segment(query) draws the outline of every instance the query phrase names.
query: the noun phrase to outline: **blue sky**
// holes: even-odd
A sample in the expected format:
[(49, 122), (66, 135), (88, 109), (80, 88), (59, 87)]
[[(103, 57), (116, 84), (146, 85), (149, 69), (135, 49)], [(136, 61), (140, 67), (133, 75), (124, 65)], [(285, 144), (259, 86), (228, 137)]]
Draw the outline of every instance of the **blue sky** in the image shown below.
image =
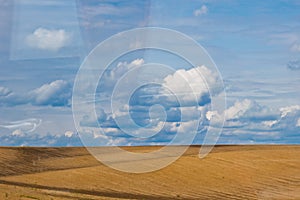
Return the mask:
[[(227, 109), (222, 113), (217, 113), (210, 109), (210, 102), (205, 89), (201, 88), (202, 80), (190, 76), (190, 82), (199, 86), (199, 106), (182, 105), (178, 107), (173, 100), (166, 100), (166, 97), (154, 98), (165, 90), (154, 85), (136, 91), (125, 109), (129, 109), (134, 122), (141, 126), (149, 125), (149, 108), (158, 102), (167, 109), (166, 123), (163, 129), (155, 136), (145, 139), (138, 139), (127, 135), (116, 125), (116, 121), (122, 110), (112, 114), (108, 104), (100, 101), (97, 105), (97, 119), (92, 119), (87, 116), (81, 122), (82, 127), (94, 128), (100, 123), (108, 137), (96, 135), (89, 135), (88, 140), (94, 141), (96, 145), (133, 145), (164, 144), (171, 140), (179, 126), (188, 133), (199, 113), (204, 116), (201, 130), (199, 129), (194, 143), (201, 144), (211, 116), (217, 118), (224, 114), (227, 116), (219, 143), (234, 144), (270, 143), (300, 144), (300, 22), (300, 3), (296, 0), (241, 1), (233, 0), (165, 1), (153, 0), (141, 1), (93, 0), (89, 1), (69, 0), (64, 1), (54, 0), (0, 0), (0, 141), (0, 145), (62, 146), (81, 145), (73, 120), (72, 109), (72, 92), (76, 74), (84, 59), (93, 48), (109, 37), (120, 32), (134, 28), (149, 27), (158, 27), (167, 28), (182, 32), (195, 40), (205, 48), (217, 65), (225, 85), (227, 100)], [(119, 78), (130, 69), (152, 62), (160, 62), (172, 66), (176, 71), (161, 79), (162, 85), (171, 87), (175, 91), (183, 91), (180, 80), (176, 79), (178, 73), (188, 76), (194, 72), (187, 63), (169, 54), (162, 52), (153, 52), (149, 50), (129, 54), (115, 60), (110, 67), (110, 71), (103, 77), (97, 90), (100, 99), (108, 95)], [(214, 84), (214, 74), (199, 66), (201, 73), (207, 74), (210, 83)], [(182, 123), (179, 114), (189, 112), (191, 116)], [(150, 124), (154, 129), (163, 119), (161, 115), (156, 114), (157, 123)], [(137, 135), (142, 133), (131, 128)], [(159, 114), (161, 108), (154, 108)], [(161, 73), (156, 71), (151, 76)]]

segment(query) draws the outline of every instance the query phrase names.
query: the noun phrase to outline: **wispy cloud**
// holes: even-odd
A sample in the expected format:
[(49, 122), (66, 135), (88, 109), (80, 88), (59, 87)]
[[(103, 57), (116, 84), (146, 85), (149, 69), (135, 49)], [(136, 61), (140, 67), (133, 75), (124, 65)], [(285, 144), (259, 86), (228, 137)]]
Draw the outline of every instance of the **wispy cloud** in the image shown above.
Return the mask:
[(0, 124), (1, 129), (2, 128), (5, 128), (13, 131), (13, 134), (15, 134), (19, 135), (24, 132), (27, 133), (29, 133), (35, 131), (38, 126), (40, 126), (40, 125), (42, 121), (41, 119), (29, 118), (31, 119), (26, 119), (18, 121), (12, 121), (4, 124)]

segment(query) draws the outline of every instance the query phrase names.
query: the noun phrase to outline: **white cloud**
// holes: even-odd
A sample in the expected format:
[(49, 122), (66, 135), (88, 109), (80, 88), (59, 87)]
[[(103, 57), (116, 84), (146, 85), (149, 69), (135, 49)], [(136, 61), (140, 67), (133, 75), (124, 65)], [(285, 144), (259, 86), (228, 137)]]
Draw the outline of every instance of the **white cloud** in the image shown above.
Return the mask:
[(237, 101), (234, 104), (234, 105), (225, 110), (225, 117), (227, 121), (229, 120), (233, 121), (235, 120), (246, 121), (248, 120), (249, 122), (257, 120), (258, 121), (272, 121), (278, 114), (278, 112), (276, 112), (265, 106), (262, 106), (255, 101), (254, 100), (244, 99), (245, 100)]
[(119, 79), (131, 69), (135, 67), (138, 67), (144, 64), (144, 60), (142, 59), (136, 59), (131, 62), (119, 62), (117, 65), (117, 66), (110, 70), (105, 71), (105, 72), (102, 78), (103, 78), (103, 86), (102, 86), (105, 91), (110, 91), (115, 85)]
[(207, 6), (206, 5), (202, 5), (201, 8), (198, 9), (194, 11), (194, 16), (197, 16), (195, 17), (200, 16), (206, 14), (207, 14), (208, 10)]
[(242, 101), (237, 101), (233, 106), (228, 108), (225, 113), (226, 119), (228, 120), (237, 119), (244, 115), (246, 112), (246, 111), (250, 110), (253, 105), (251, 104), (254, 102), (250, 101), (252, 100), (246, 99)]
[(142, 59), (137, 59), (133, 60), (133, 61), (129, 63), (125, 62), (120, 62), (118, 63), (116, 68), (113, 69), (109, 75), (112, 79), (114, 79), (118, 78), (118, 79), (122, 76), (129, 70), (135, 67), (136, 67), (140, 66), (144, 64), (144, 60)]
[(108, 132), (108, 134), (111, 133), (118, 133), (121, 131), (117, 128), (102, 128), (103, 132), (107, 134)]
[[(194, 130), (198, 127), (197, 121), (203, 111), (205, 106), (200, 106), (199, 101), (204, 102), (202, 97), (207, 96), (208, 91), (207, 84), (214, 90), (217, 88), (218, 76), (204, 66), (199, 67), (188, 69), (180, 69), (171, 74), (165, 76), (158, 80), (162, 84), (159, 86), (155, 85), (151, 85), (139, 88), (131, 97), (130, 101), (130, 105), (124, 104), (117, 112), (111, 113), (107, 110), (107, 115), (101, 107), (97, 110), (98, 119), (91, 119), (86, 115), (79, 124), (83, 127), (97, 127), (99, 123), (105, 133), (118, 137), (126, 137), (114, 120), (126, 124), (125, 126), (121, 126), (124, 131), (130, 130), (132, 134), (143, 137), (162, 131), (162, 133), (148, 140), (157, 141), (168, 141), (177, 130), (185, 131)], [(137, 59), (130, 62), (119, 62), (116, 67), (106, 71), (103, 77), (101, 91), (105, 92), (114, 86), (116, 81), (127, 72), (133, 68), (143, 65), (144, 59)], [(166, 112), (151, 112), (152, 105), (160, 104), (164, 107)], [(138, 129), (128, 123), (128, 117), (132, 117), (133, 121), (140, 126), (147, 126), (147, 134), (143, 128)], [(179, 108), (174, 102), (172, 96), (185, 101)], [(141, 142), (145, 142), (145, 140), (131, 139), (127, 139), (137, 144)], [(164, 125), (165, 115), (167, 113), (167, 119)], [(204, 105), (209, 105), (209, 99)]]
[(73, 136), (74, 134), (74, 132), (72, 131), (66, 131), (64, 135), (66, 135), (64, 136), (69, 138)]
[(25, 135), (23, 131), (19, 129), (18, 129), (12, 132), (13, 137), (14, 136), (18, 136), (21, 137)]
[(177, 99), (181, 100), (183, 102), (187, 103), (195, 101), (195, 97), (199, 104), (210, 92), (214, 93), (216, 91), (209, 91), (208, 86), (211, 88), (215, 88), (218, 78), (218, 76), (210, 71), (207, 67), (203, 66), (196, 67), (188, 70), (182, 69), (178, 70), (173, 74), (166, 77), (163, 82), (163, 86), (165, 89), (162, 93), (169, 94), (169, 90), (175, 95)]
[(288, 114), (298, 111), (300, 111), (300, 106), (298, 105), (293, 105), (295, 106), (291, 106), (280, 108), (281, 116), (281, 118), (283, 118), (287, 116), (288, 116)]
[(29, 94), (33, 104), (40, 105), (47, 105), (58, 106), (69, 105), (69, 101), (71, 96), (71, 87), (69, 83), (63, 80), (57, 80), (53, 82), (50, 82), (52, 83), (42, 85), (41, 87), (34, 90)]
[[(273, 110), (265, 106), (260, 105), (256, 102), (248, 99), (243, 99), (245, 100), (235, 102), (234, 105), (225, 110), (226, 121), (223, 130), (223, 135), (233, 135), (246, 134), (263, 136), (270, 137), (274, 139), (275, 137), (279, 138), (284, 137), (283, 132), (286, 136), (290, 134), (292, 135), (299, 132), (300, 122), (300, 106), (298, 105), (290, 106), (281, 108), (277, 110)], [(209, 121), (214, 117), (217, 121), (220, 117), (220, 114), (215, 111), (209, 111), (206, 113), (206, 117)]]
[(68, 45), (71, 40), (71, 34), (62, 29), (54, 30), (47, 29), (43, 28), (38, 28), (31, 34), (26, 37), (26, 42), (30, 47), (40, 49), (42, 50), (57, 51), (64, 47)]
[[(223, 134), (224, 136), (223, 140), (239, 134), (241, 138), (251, 139), (272, 140), (279, 140), (284, 130), (288, 130), (286, 134), (291, 134), (297, 132), (297, 126), (299, 117), (298, 113), (294, 116), (284, 113), (289, 112), (287, 108), (280, 109), (272, 109), (266, 106), (261, 105), (254, 100), (246, 99), (237, 101), (222, 113), (210, 110), (210, 100), (203, 104), (198, 103), (208, 94), (209, 99), (208, 84), (212, 91), (213, 95), (218, 95), (220, 91), (218, 75), (214, 73), (204, 66), (197, 66), (199, 67), (188, 69), (179, 69), (165, 76), (158, 80), (161, 85), (153, 85), (142, 87), (133, 93), (129, 102), (122, 103), (123, 107), (120, 107), (115, 114), (105, 107), (101, 100), (101, 106), (107, 110), (97, 109), (98, 119), (84, 119), (86, 123), (80, 123), (85, 127), (97, 127), (99, 121), (103, 130), (109, 136), (117, 138), (122, 138), (122, 143), (140, 144), (148, 142), (169, 142), (177, 131), (189, 132), (199, 125), (198, 132), (204, 135), (210, 124), (212, 128), (219, 128), (223, 123), (223, 117), (225, 114), (226, 118)], [(138, 67), (144, 64), (144, 59), (137, 59), (130, 62), (120, 62), (113, 68), (106, 71), (104, 75), (104, 83), (108, 85), (100, 90), (102, 92), (112, 92), (107, 88), (112, 88), (118, 79), (133, 68)], [(130, 130), (137, 136), (146, 136), (143, 131), (128, 123), (128, 117), (132, 117), (133, 121), (140, 126), (148, 126), (149, 130), (158, 134), (147, 140), (139, 138), (129, 138), (118, 126), (117, 121), (125, 121), (125, 131)], [(166, 119), (159, 114), (154, 116), (149, 110), (152, 105), (161, 104), (165, 109), (167, 117), (163, 128), (159, 127)], [(179, 105), (173, 102), (172, 96), (185, 102), (183, 105)], [(197, 124), (198, 115), (204, 120)], [(289, 118), (281, 119), (281, 115), (289, 115)], [(195, 95), (197, 99), (197, 105), (186, 102), (195, 102)], [(286, 128), (293, 125), (293, 128), (288, 129)], [(181, 117), (185, 114), (185, 120)], [(206, 119), (202, 118), (206, 115)]]
[(279, 109), (280, 113), (278, 118), (277, 120), (265, 121), (264, 120), (263, 124), (271, 128), (278, 128), (282, 129), (286, 131), (293, 131), (299, 127), (300, 127), (300, 117), (299, 119), (300, 113), (300, 106), (298, 105), (293, 105), (295, 106), (290, 106), (281, 108)]
[(277, 121), (277, 123), (273, 126), (276, 128), (282, 131), (282, 133), (289, 134), (295, 134), (299, 133), (300, 129), (299, 123), (300, 113), (300, 105), (295, 105), (291, 106), (285, 107), (279, 109), (280, 111), (280, 117)]
[(269, 121), (263, 121), (263, 125), (267, 126), (268, 127), (272, 127), (279, 122), (277, 121), (279, 120), (271, 120)]

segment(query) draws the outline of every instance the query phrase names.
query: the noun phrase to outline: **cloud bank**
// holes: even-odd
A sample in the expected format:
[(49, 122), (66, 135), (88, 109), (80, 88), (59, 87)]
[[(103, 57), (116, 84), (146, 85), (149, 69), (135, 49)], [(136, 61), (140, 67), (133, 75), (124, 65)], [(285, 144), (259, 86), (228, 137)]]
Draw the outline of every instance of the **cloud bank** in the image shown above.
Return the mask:
[[(177, 140), (177, 144), (187, 144), (190, 133), (199, 126), (199, 131), (203, 131), (204, 127), (198, 125), (198, 120), (205, 111), (209, 109), (211, 100), (210, 91), (215, 95), (222, 91), (217, 87), (218, 75), (213, 73), (206, 66), (198, 66), (198, 67), (187, 69), (179, 69), (169, 74), (158, 79), (156, 83), (152, 83), (144, 85), (136, 89), (131, 95), (128, 104), (123, 103), (123, 95), (129, 92), (125, 89), (119, 91), (114, 101), (121, 106), (116, 110), (109, 109), (111, 99), (107, 98), (107, 103), (104, 98), (99, 102), (95, 102), (97, 116), (95, 120), (90, 115), (84, 115), (80, 122), (80, 126), (85, 130), (101, 127), (104, 133), (96, 133), (92, 131), (91, 135), (87, 136), (92, 143), (93, 138), (106, 144), (121, 145), (129, 145), (160, 144), (171, 141), (179, 131), (181, 134), (181, 138)], [(121, 62), (117, 63), (115, 68), (107, 70), (99, 83), (100, 87), (97, 89), (102, 96), (110, 97), (112, 90), (117, 82), (123, 75), (134, 68), (141, 68), (144, 61), (143, 59), (137, 59), (130, 62)], [(129, 78), (125, 81), (132, 82), (137, 80)], [(212, 91), (207, 90), (209, 85)], [(143, 76), (140, 73), (139, 77)]]

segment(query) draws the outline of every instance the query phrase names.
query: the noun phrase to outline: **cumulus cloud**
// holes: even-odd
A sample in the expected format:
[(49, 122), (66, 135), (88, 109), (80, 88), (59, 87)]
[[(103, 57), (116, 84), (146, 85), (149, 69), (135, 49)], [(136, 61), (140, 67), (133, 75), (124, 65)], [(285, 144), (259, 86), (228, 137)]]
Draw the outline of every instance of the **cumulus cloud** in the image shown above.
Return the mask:
[[(226, 116), (224, 127), (222, 134), (223, 142), (227, 139), (237, 137), (243, 139), (258, 141), (268, 140), (280, 140), (284, 133), (290, 135), (299, 132), (299, 123), (300, 113), (297, 106), (278, 109), (272, 109), (253, 100), (247, 99), (238, 100), (226, 109), (223, 114), (211, 109), (210, 92), (212, 92), (212, 96), (220, 94), (221, 90), (218, 84), (219, 80), (218, 75), (213, 73), (206, 66), (199, 66), (195, 68), (185, 69), (179, 69), (171, 73), (160, 78), (157, 83), (146, 85), (136, 89), (131, 95), (129, 101), (120, 103), (122, 106), (114, 113), (102, 105), (111, 105), (105, 104), (101, 101), (102, 108), (96, 110), (97, 116), (93, 119), (87, 115), (82, 118), (80, 124), (83, 128), (92, 127), (92, 130), (101, 127), (103, 132), (99, 134), (92, 133), (91, 138), (101, 139), (102, 144), (126, 145), (129, 144), (135, 145), (152, 144), (161, 144), (170, 142), (178, 131), (184, 132), (183, 135), (195, 130), (195, 126), (199, 128), (197, 131), (200, 139), (205, 137), (209, 124), (214, 128), (219, 128), (223, 123), (222, 116)], [(120, 62), (113, 68), (105, 72), (104, 80), (109, 83), (102, 88), (101, 92), (110, 92), (120, 78), (129, 70), (135, 67), (139, 67), (144, 64), (144, 60), (140, 59), (136, 59), (131, 62)], [(162, 113), (152, 109), (157, 104), (161, 105), (166, 111)], [(145, 126), (152, 132), (158, 133), (145, 138)], [(125, 134), (128, 130), (134, 132), (133, 136)], [(129, 123), (129, 116), (135, 124)], [(185, 137), (183, 137), (180, 144), (184, 144)], [(123, 129), (119, 128), (120, 123), (124, 125)], [(126, 92), (126, 87), (119, 92)], [(198, 124), (199, 117), (201, 121)], [(212, 119), (215, 119), (212, 125)], [(140, 125), (142, 132), (139, 130)]]
[(218, 76), (210, 71), (207, 67), (203, 66), (198, 67), (189, 69), (181, 69), (177, 70), (172, 74), (167, 75), (162, 79), (160, 84), (149, 84), (141, 87), (132, 94), (130, 101), (130, 106), (151, 106), (156, 104), (160, 104), (166, 108), (177, 107), (184, 107), (201, 106), (209, 104), (211, 100), (211, 95), (217, 95), (221, 90), (217, 83), (218, 83)]
[(130, 70), (133, 68), (138, 67), (144, 64), (144, 60), (142, 59), (136, 59), (130, 62), (118, 62), (116, 66), (114, 68), (106, 70), (101, 78), (100, 85), (101, 88), (99, 88), (100, 90), (105, 91), (112, 89), (120, 78)]
[[(169, 90), (177, 99), (178, 99), (182, 102), (188, 104), (195, 101), (195, 97), (199, 105), (204, 105), (210, 103), (210, 92), (215, 95), (217, 91), (216, 83), (217, 85), (218, 78), (217, 74), (215, 74), (205, 66), (199, 66), (188, 70), (182, 69), (178, 70), (173, 74), (166, 77), (163, 82), (163, 86), (165, 89), (161, 92), (167, 94)], [(209, 86), (214, 91), (209, 91)]]
[(237, 119), (241, 120), (245, 119), (256, 120), (270, 120), (275, 118), (273, 111), (268, 108), (264, 106), (259, 105), (256, 101), (247, 99), (245, 99), (241, 101), (236, 101), (234, 105), (225, 111), (225, 115), (227, 120), (237, 120)]
[(51, 29), (41, 28), (42, 27), (38, 28), (32, 33), (26, 37), (26, 42), (30, 47), (43, 50), (56, 51), (57, 51), (64, 47), (68, 45), (71, 40), (71, 34), (62, 29), (55, 30), (55, 29), (49, 30)]
[[(107, 137), (103, 138), (102, 134), (93, 137), (102, 137), (102, 143), (105, 139), (108, 145), (111, 141), (111, 137), (121, 142), (125, 142), (137, 145), (145, 144), (148, 142), (169, 142), (179, 130), (184, 131), (197, 130), (198, 125), (197, 121), (201, 115), (207, 109), (203, 108), (210, 105), (210, 97), (208, 84), (215, 94), (219, 92), (219, 88), (217, 89), (218, 76), (210, 71), (207, 67), (203, 66), (198, 67), (189, 69), (177, 69), (174, 73), (164, 76), (159, 79), (157, 84), (149, 84), (136, 89), (130, 97), (128, 104), (122, 106), (113, 113), (108, 108), (105, 112), (103, 108), (97, 108), (95, 119), (91, 116), (87, 115), (83, 116), (80, 122), (80, 126), (85, 130), (87, 126), (93, 129), (101, 127), (101, 129)], [(130, 62), (119, 62), (116, 67), (107, 71), (102, 79), (102, 85), (101, 92), (110, 92), (117, 80), (129, 70), (135, 67), (139, 67), (144, 63), (144, 59), (137, 59)], [(162, 112), (158, 109), (157, 104), (161, 105), (166, 111)], [(138, 136), (145, 137), (153, 132), (157, 134), (147, 138), (141, 138)], [(126, 134), (127, 130), (136, 137), (132, 137)], [(129, 116), (134, 123), (129, 122)], [(101, 102), (100, 105), (107, 105)], [(181, 140), (183, 145), (185, 140)], [(128, 91), (119, 91), (123, 93)], [(125, 137), (126, 140), (120, 139)], [(125, 145), (123, 143), (118, 145)]]
[(289, 69), (294, 71), (295, 70), (300, 70), (300, 60), (296, 60), (288, 62), (287, 67)]
[[(252, 100), (245, 99), (236, 102), (225, 110), (226, 119), (221, 138), (222, 138), (222, 142), (230, 142), (233, 137), (238, 137), (240, 140), (245, 142), (253, 140), (258, 142), (269, 141), (282, 141), (281, 138), (287, 138), (300, 132), (300, 105), (291, 106), (273, 110)], [(101, 125), (107, 124), (103, 129), (107, 141), (113, 142), (114, 145), (125, 145), (129, 143), (135, 145), (149, 144), (150, 141), (153, 144), (169, 142), (179, 131), (184, 135), (195, 129), (195, 126), (198, 126), (198, 137), (203, 138), (210, 123), (208, 122), (214, 118), (221, 118), (219, 113), (215, 111), (211, 111), (208, 107), (172, 107), (167, 110), (168, 117), (161, 130), (156, 130), (159, 124), (163, 123), (162, 121), (158, 121), (155, 126), (151, 126), (152, 130), (157, 132), (157, 134), (151, 137), (144, 139), (131, 137), (122, 132), (115, 123), (107, 123), (108, 119), (113, 120), (115, 119), (108, 116), (107, 121), (98, 123)], [(136, 115), (136, 119), (141, 118), (148, 118), (150, 117), (144, 114), (149, 112), (148, 108), (137, 107), (133, 108)], [(199, 115), (204, 114), (205, 117), (199, 125), (197, 121)], [(181, 114), (188, 116), (185, 121), (181, 119)], [(185, 137), (181, 137), (181, 144), (184, 144)], [(135, 135), (139, 136), (138, 131)], [(102, 134), (98, 137), (104, 137)], [(236, 141), (234, 138), (232, 141)]]
[(48, 84), (45, 84), (29, 93), (30, 99), (32, 100), (32, 104), (37, 105), (41, 105), (62, 106), (66, 106), (70, 105), (71, 91), (71, 85), (67, 82), (63, 80), (57, 80)]
[[(266, 141), (279, 140), (282, 138), (290, 136), (297, 134), (300, 130), (298, 125), (298, 121), (300, 116), (300, 106), (298, 105), (291, 106), (285, 107), (278, 109), (271, 109), (265, 106), (260, 105), (255, 101), (247, 99), (236, 101), (234, 104), (224, 111), (226, 118), (222, 134), (227, 136), (226, 137), (235, 135), (241, 138), (247, 136), (249, 140), (249, 138), (255, 137), (256, 141), (262, 139)], [(217, 119), (219, 118), (219, 113), (214, 111), (208, 111), (206, 114), (206, 119), (210, 121), (213, 117)]]
[[(140, 126), (152, 126), (154, 131), (157, 126), (161, 126), (161, 122), (165, 120), (169, 123), (183, 122), (187, 124), (191, 121), (197, 120), (203, 111), (201, 107), (206, 106), (210, 104), (210, 97), (208, 85), (216, 94), (218, 77), (205, 66), (199, 66), (199, 67), (188, 69), (180, 69), (162, 78), (161, 85), (155, 84), (144, 86), (136, 90), (132, 95), (129, 104), (125, 110), (118, 112), (119, 116), (124, 116), (123, 112), (129, 112), (132, 119)], [(156, 116), (157, 113), (151, 114), (150, 108), (158, 104), (164, 107), (165, 111), (161, 116)], [(169, 130), (176, 130), (173, 128), (169, 129), (165, 126), (161, 131), (165, 133)]]
[(294, 105), (292, 106), (284, 107), (279, 109), (280, 111), (280, 116), (278, 120), (275, 120), (272, 126), (273, 129), (278, 131), (282, 133), (280, 134), (291, 135), (296, 135), (299, 133), (300, 129), (299, 125), (300, 111), (300, 105)]
[(207, 6), (206, 5), (202, 5), (200, 8), (195, 10), (193, 14), (195, 15), (193, 16), (197, 16), (195, 17), (200, 16), (206, 14), (207, 14), (208, 10)]
[[(275, 112), (267, 107), (259, 105), (256, 101), (247, 99), (243, 99), (243, 100), (236, 101), (233, 105), (229, 107), (224, 111), (224, 115), (226, 119), (225, 126), (229, 127), (244, 126), (250, 123), (256, 123), (256, 122), (260, 123), (264, 121), (268, 121), (277, 119), (278, 115), (278, 112)], [(221, 120), (221, 118), (218, 112), (214, 111), (208, 111), (206, 114), (206, 118), (210, 121), (213, 117)]]
[(72, 131), (66, 131), (64, 135), (65, 135), (65, 137), (69, 138), (73, 136), (74, 134), (74, 132)]
[(291, 106), (280, 108), (281, 116), (281, 118), (283, 118), (287, 116), (292, 113), (300, 111), (300, 106), (298, 105), (294, 105), (292, 106)]

